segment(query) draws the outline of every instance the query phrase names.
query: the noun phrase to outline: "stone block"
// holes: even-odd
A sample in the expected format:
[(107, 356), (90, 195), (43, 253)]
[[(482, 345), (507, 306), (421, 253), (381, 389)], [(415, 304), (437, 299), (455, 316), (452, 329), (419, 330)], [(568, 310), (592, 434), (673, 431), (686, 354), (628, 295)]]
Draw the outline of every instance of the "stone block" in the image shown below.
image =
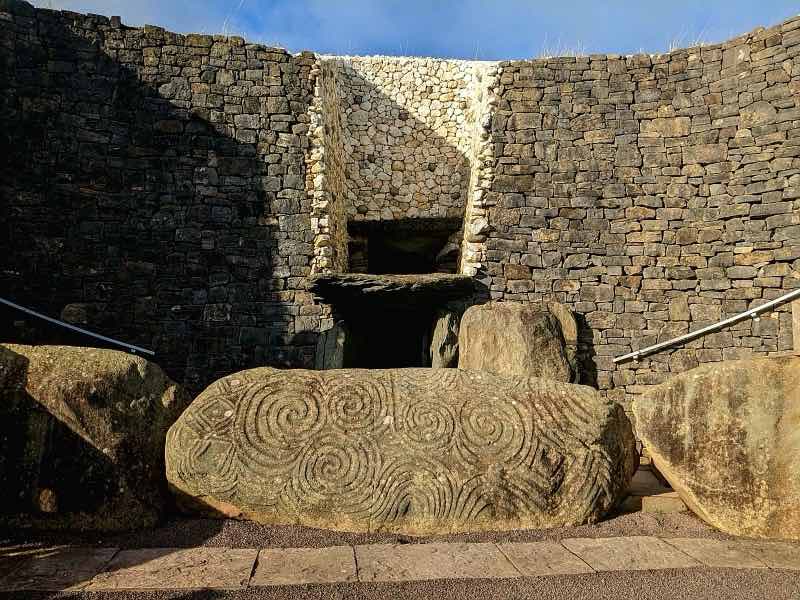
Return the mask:
[(645, 120), (641, 122), (641, 133), (644, 135), (655, 135), (661, 137), (681, 137), (689, 135), (691, 128), (691, 119), (688, 117), (673, 117), (669, 118), (659, 118), (648, 121)]
[(502, 543), (497, 545), (501, 551), (512, 563), (521, 574), (526, 577), (535, 577), (555, 575), (576, 575), (595, 572), (593, 569), (575, 555), (564, 548), (559, 542), (537, 542), (535, 543)]
[(163, 471), (164, 434), (190, 400), (186, 392), (169, 379), (158, 366), (139, 357), (112, 350), (59, 346), (29, 346), (0, 344), (0, 492), (0, 521), (21, 526), (47, 529), (120, 530), (152, 526), (160, 517), (168, 499)]
[(85, 589), (90, 592), (132, 590), (197, 589), (207, 588), (237, 590), (247, 587), (258, 553), (257, 549), (199, 547), (195, 548), (154, 548), (123, 550), (116, 554), (103, 572), (94, 577)]
[[(674, 377), (633, 401), (638, 433), (657, 467), (693, 512), (713, 526), (731, 534), (767, 538), (800, 539), (800, 507), (796, 501), (800, 487), (800, 470), (797, 463), (800, 452), (800, 442), (784, 424), (798, 418), (800, 412), (800, 357), (729, 361), (716, 365), (704, 365)], [(721, 347), (731, 347), (728, 339)]]
[(688, 509), (685, 504), (676, 491), (670, 491), (641, 497), (641, 512), (648, 513), (675, 513), (684, 512)]
[(683, 163), (688, 165), (691, 164), (707, 164), (721, 162), (726, 160), (728, 149), (726, 145), (722, 144), (702, 144), (698, 145), (687, 145), (683, 146)]
[(451, 311), (441, 311), (437, 316), (434, 324), (431, 338), (430, 355), (432, 368), (453, 368), (457, 367), (458, 359), (458, 336), (460, 324), (460, 319), (459, 315)]
[(280, 585), (298, 585), (344, 583), (358, 581), (354, 550), (351, 546), (335, 546), (322, 548), (292, 548), (264, 549), (259, 552), (257, 565), (250, 581), (250, 587)]
[(567, 382), (573, 379), (563, 336), (558, 320), (548, 312), (540, 311), (537, 307), (516, 303), (490, 303), (485, 305), (469, 307), (462, 317), (459, 334), (459, 368), (482, 370), (501, 375), (520, 376), (534, 376)]
[(709, 568), (745, 568), (750, 569), (767, 568), (767, 565), (747, 550), (747, 544), (737, 540), (724, 540), (693, 538), (667, 538), (663, 540)]
[(469, 543), (447, 544), (426, 543), (422, 544), (391, 545), (379, 544), (355, 547), (359, 570), (359, 580), (365, 582), (383, 582), (420, 581), (436, 579), (505, 578), (518, 577), (519, 572), (494, 543)]
[(0, 589), (6, 592), (66, 592), (82, 590), (88, 585), (92, 578), (103, 570), (119, 550), (114, 548), (54, 547), (21, 560), (20, 564), (7, 575), (0, 579)]

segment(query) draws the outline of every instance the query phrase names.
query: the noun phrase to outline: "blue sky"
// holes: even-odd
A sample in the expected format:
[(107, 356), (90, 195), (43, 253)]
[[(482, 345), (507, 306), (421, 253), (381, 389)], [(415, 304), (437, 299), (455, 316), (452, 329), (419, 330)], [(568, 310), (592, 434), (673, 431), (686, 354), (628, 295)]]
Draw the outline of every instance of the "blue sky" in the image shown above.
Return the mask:
[(761, 26), (769, 26), (800, 13), (800, 1), (783, 0), (496, 0), (34, 0), (35, 5), (120, 16), (127, 25), (155, 24), (177, 32), (224, 33), (243, 36), (250, 41), (281, 46), (294, 52), (305, 49), (334, 54), (387, 54), (493, 60), (568, 53), (577, 49), (582, 53), (608, 53), (663, 52), (671, 46), (693, 45), (695, 41), (718, 42)]

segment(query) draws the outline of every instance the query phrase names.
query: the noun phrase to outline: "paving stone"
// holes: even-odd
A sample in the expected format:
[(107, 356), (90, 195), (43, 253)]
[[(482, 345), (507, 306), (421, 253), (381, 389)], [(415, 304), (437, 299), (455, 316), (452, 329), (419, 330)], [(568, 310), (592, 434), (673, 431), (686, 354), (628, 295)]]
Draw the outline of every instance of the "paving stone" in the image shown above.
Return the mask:
[(204, 588), (237, 589), (247, 586), (258, 553), (257, 549), (199, 548), (160, 548), (121, 551), (108, 566), (107, 570), (93, 579), (86, 589), (90, 591), (113, 590), (167, 589), (193, 589)]
[(754, 556), (766, 564), (769, 568), (778, 569), (783, 569), (800, 570), (800, 545), (774, 541), (747, 540), (742, 542), (742, 545)]
[(720, 540), (696, 538), (671, 538), (663, 540), (705, 565), (716, 568), (766, 568), (766, 564), (754, 556), (741, 542), (733, 540)]
[[(0, 581), (0, 591), (74, 591), (83, 589), (111, 560), (117, 552), (116, 548), (55, 547), (48, 549), (42, 549), (25, 557), (17, 568), (12, 568)], [(6, 559), (12, 561), (13, 557)]]
[(597, 571), (642, 570), (696, 567), (701, 566), (699, 562), (659, 539), (648, 536), (601, 538), (592, 539), (576, 538), (562, 540), (563, 545)]
[(517, 543), (499, 544), (498, 546), (503, 553), (524, 576), (539, 576), (588, 573), (595, 572), (591, 567), (559, 543), (555, 542), (537, 542), (535, 543)]
[(520, 573), (493, 543), (456, 543), (454, 544), (424, 544), (355, 546), (360, 581), (402, 581), (457, 578), (508, 578), (519, 577)]
[(325, 548), (292, 548), (260, 550), (256, 569), (250, 581), (250, 586), (316, 584), (358, 581), (353, 547), (347, 546), (338, 546)]

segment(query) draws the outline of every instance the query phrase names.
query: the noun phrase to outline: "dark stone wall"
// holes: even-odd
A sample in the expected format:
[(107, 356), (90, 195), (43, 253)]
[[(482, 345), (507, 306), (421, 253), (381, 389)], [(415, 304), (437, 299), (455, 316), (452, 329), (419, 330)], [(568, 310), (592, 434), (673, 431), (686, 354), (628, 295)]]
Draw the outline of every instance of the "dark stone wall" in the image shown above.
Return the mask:
[[(105, 17), (32, 9), (28, 4), (10, 1), (0, 7), (0, 295), (18, 303), (157, 352), (156, 360), (172, 377), (196, 391), (223, 374), (258, 365), (311, 366), (320, 310), (302, 290), (312, 252), (308, 202), (304, 191), (307, 109), (313, 90), (308, 76), (315, 59), (220, 36), (176, 35), (155, 27), (129, 28)], [(62, 332), (6, 310), (0, 320), (3, 338), (15, 341), (64, 342)], [(71, 335), (67, 341), (95, 346), (92, 339)]]
[(789, 305), (756, 321), (745, 322), (635, 363), (613, 364), (614, 357), (699, 328), (800, 287), (800, 17), (769, 29), (761, 29), (720, 45), (692, 48), (658, 56), (597, 56), (502, 63), (492, 127), (495, 171), (490, 202), (485, 280), (494, 299), (523, 302), (555, 300), (568, 304), (579, 316), (583, 364), (590, 380), (622, 403), (670, 375), (704, 363), (784, 351), (793, 348)]

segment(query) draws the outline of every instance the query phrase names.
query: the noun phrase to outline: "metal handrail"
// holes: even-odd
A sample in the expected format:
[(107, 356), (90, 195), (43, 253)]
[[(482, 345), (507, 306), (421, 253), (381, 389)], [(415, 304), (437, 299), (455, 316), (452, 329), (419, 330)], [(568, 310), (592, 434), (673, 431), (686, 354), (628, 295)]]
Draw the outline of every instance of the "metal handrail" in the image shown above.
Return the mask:
[(155, 356), (155, 352), (135, 345), (130, 344), (99, 334), (92, 332), (48, 316), (42, 314), (12, 302), (0, 297), (0, 303), (4, 304), (11, 307), (26, 313), (44, 320), (95, 338), (126, 348), (130, 352), (134, 354), (139, 352), (153, 356)]
[(668, 347), (687, 341), (691, 340), (747, 318), (756, 318), (761, 313), (771, 309), (775, 306), (796, 298), (800, 298), (800, 288), (791, 292), (787, 293), (764, 304), (753, 308), (713, 324), (672, 339), (620, 356), (614, 358), (612, 362), (617, 363), (632, 359), (636, 361), (641, 357), (651, 354)]

